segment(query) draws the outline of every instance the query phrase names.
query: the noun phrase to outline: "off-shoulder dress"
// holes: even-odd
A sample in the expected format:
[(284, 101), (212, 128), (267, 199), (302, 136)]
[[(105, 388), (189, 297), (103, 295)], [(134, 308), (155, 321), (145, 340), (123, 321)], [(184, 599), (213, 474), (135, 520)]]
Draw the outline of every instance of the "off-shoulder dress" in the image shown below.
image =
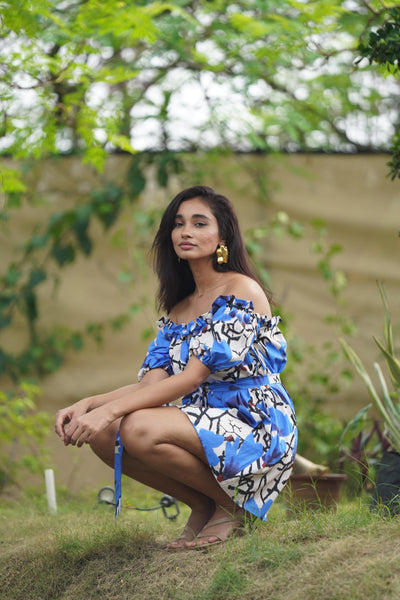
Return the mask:
[[(244, 300), (231, 296), (218, 296), (211, 310), (186, 324), (178, 324), (163, 316), (158, 322), (158, 335), (150, 345), (138, 377), (140, 381), (149, 370), (162, 367), (170, 376), (181, 372), (193, 354), (211, 370), (206, 381), (191, 394), (184, 397), (179, 408), (188, 416), (200, 439), (213, 475), (227, 494), (241, 507), (264, 520), (270, 507), (287, 482), (293, 466), (297, 442), (296, 421), (291, 398), (280, 380), (280, 375), (286, 363), (286, 342), (278, 327), (280, 317), (269, 317), (255, 312), (251, 301)], [(118, 434), (116, 444), (116, 497), (120, 496), (120, 467), (123, 448)]]

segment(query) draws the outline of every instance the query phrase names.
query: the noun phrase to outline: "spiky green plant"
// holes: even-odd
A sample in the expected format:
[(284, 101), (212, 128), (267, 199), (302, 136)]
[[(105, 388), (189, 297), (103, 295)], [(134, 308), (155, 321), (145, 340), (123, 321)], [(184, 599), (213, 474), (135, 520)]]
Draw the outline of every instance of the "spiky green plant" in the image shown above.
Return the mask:
[[(384, 308), (384, 330), (385, 346), (375, 336), (373, 339), (384, 356), (393, 387), (393, 391), (389, 392), (388, 386), (381, 368), (378, 363), (374, 363), (374, 367), (377, 372), (379, 381), (381, 388), (381, 393), (378, 392), (360, 358), (350, 345), (343, 338), (340, 341), (345, 353), (364, 382), (372, 398), (384, 421), (390, 443), (392, 447), (396, 452), (400, 453), (400, 361), (395, 355), (393, 340), (391, 318), (387, 300), (385, 290), (382, 284), (378, 282), (378, 285)], [(350, 429), (354, 432), (364, 420), (368, 407), (364, 407), (352, 420), (347, 426), (342, 438), (345, 434)]]

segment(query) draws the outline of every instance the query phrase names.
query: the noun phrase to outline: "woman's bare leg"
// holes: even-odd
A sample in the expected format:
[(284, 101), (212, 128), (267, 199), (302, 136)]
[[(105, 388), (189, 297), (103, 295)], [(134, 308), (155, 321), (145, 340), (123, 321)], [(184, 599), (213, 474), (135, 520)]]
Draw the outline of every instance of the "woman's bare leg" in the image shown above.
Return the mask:
[(216, 481), (210, 469), (198, 435), (187, 416), (176, 407), (161, 407), (141, 410), (128, 415), (122, 420), (120, 430), (121, 440), (128, 454), (151, 472), (163, 474), (171, 479), (212, 499), (218, 505), (234, 508), (234, 503)]
[[(212, 529), (212, 522), (232, 514), (242, 512), (222, 489), (216, 481), (209, 467), (199, 438), (188, 417), (176, 407), (161, 407), (141, 410), (130, 414), (97, 436), (91, 445), (93, 450), (103, 461), (112, 466), (114, 458), (114, 445), (116, 432), (119, 425), (121, 438), (124, 447), (123, 472), (134, 479), (170, 495), (188, 505), (192, 510), (187, 526), (197, 535), (208, 522), (207, 537), (211, 541), (229, 532), (231, 524), (217, 525)], [(176, 547), (180, 547), (185, 543), (178, 540)]]
[[(125, 417), (121, 424), (121, 439), (128, 454), (139, 462), (152, 473), (156, 473), (156, 479), (162, 474), (177, 484), (185, 487), (181, 490), (190, 490), (190, 496), (185, 501), (193, 510), (188, 523), (198, 534), (201, 521), (207, 525), (207, 533), (205, 542), (217, 541), (218, 537), (226, 537), (230, 532), (232, 525), (226, 517), (234, 514), (233, 523), (237, 525), (244, 513), (223, 490), (214, 478), (209, 466), (198, 435), (187, 416), (176, 407), (161, 407), (138, 411)], [(215, 503), (216, 509), (211, 519), (204, 522), (204, 498), (210, 499)], [(220, 519), (225, 516), (225, 523), (216, 523), (214, 528), (211, 523)]]
[[(124, 447), (123, 464), (122, 466), (124, 474), (141, 483), (167, 494), (188, 505), (193, 510), (185, 527), (191, 528), (187, 531), (187, 539), (190, 539), (190, 531), (196, 536), (205, 524), (209, 521), (215, 510), (215, 505), (213, 500), (200, 492), (167, 476), (159, 471), (154, 471), (145, 466), (138, 460), (129, 455), (129, 450)], [(114, 461), (114, 447), (116, 434), (121, 422), (117, 422), (96, 436), (91, 444), (91, 448), (100, 459), (112, 468)], [(172, 543), (170, 547), (183, 547), (185, 539), (180, 539), (176, 544)]]

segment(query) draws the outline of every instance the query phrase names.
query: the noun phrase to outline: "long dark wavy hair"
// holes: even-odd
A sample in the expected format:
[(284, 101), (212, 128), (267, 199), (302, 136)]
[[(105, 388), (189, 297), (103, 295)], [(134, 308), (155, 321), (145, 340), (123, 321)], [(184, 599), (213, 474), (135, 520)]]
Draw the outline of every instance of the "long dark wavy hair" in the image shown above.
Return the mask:
[(159, 279), (158, 302), (159, 309), (169, 313), (175, 305), (194, 291), (195, 287), (195, 282), (187, 260), (178, 261), (171, 239), (171, 234), (175, 224), (175, 219), (179, 206), (183, 201), (198, 198), (208, 205), (217, 220), (221, 238), (225, 240), (229, 253), (227, 264), (218, 265), (216, 255), (213, 260), (213, 267), (217, 272), (234, 271), (248, 276), (259, 283), (270, 297), (269, 291), (263, 286), (253, 271), (243, 240), (236, 215), (229, 199), (206, 186), (194, 186), (181, 191), (170, 203), (165, 211), (153, 243), (152, 249), (154, 260), (154, 269)]

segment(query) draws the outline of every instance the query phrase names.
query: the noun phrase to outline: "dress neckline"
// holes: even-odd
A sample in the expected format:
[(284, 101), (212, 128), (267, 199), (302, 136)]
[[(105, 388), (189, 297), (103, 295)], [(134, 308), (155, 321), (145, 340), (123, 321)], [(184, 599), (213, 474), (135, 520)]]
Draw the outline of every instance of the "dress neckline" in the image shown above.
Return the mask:
[(173, 326), (185, 328), (204, 320), (211, 315), (213, 315), (219, 307), (230, 304), (232, 306), (247, 309), (251, 311), (257, 316), (266, 320), (267, 322), (280, 317), (270, 316), (266, 314), (256, 313), (254, 309), (253, 301), (239, 298), (232, 294), (229, 295), (219, 295), (213, 302), (210, 310), (206, 311), (190, 321), (182, 323), (178, 323), (170, 319), (170, 316), (163, 316), (158, 322), (171, 325)]

